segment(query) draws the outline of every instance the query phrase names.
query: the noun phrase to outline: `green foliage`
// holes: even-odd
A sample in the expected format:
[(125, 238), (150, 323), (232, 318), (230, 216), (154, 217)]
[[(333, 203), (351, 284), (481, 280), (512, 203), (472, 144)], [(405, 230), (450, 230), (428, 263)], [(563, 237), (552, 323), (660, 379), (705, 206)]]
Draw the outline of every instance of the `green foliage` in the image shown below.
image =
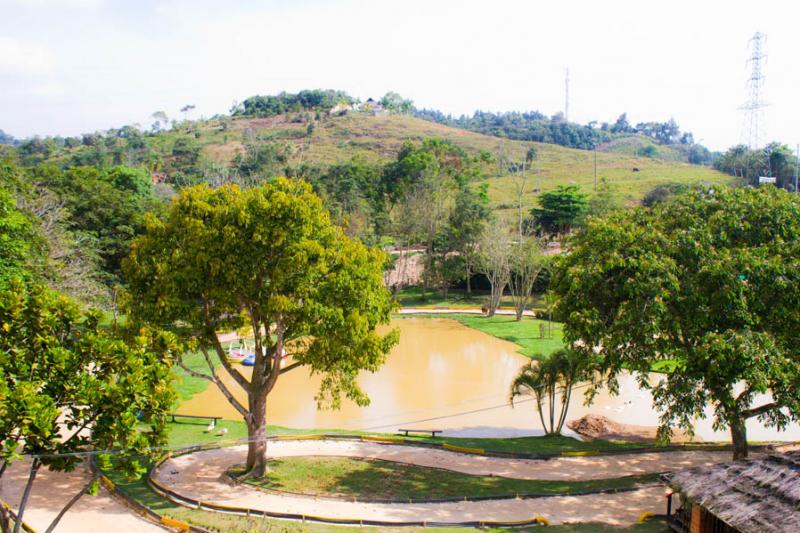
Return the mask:
[(689, 191), (690, 189), (687, 185), (679, 183), (664, 183), (656, 186), (646, 193), (642, 200), (642, 205), (646, 207), (651, 207), (659, 203), (665, 202), (672, 198), (676, 195), (683, 194)]
[(624, 208), (624, 205), (620, 197), (616, 192), (616, 188), (604, 178), (601, 178), (596, 191), (589, 199), (587, 207), (586, 214), (590, 216), (603, 216), (616, 210)]
[(743, 179), (746, 184), (758, 185), (758, 176), (771, 176), (777, 178), (776, 186), (789, 190), (794, 190), (794, 177), (797, 161), (796, 157), (787, 146), (773, 142), (763, 148), (751, 150), (745, 145), (734, 146), (714, 161), (715, 168)]
[(557, 144), (573, 148), (592, 149), (596, 144), (611, 139), (610, 134), (595, 129), (587, 125), (579, 125), (549, 118), (537, 111), (496, 113), (477, 111), (471, 116), (453, 117), (434, 110), (415, 110), (414, 115), (420, 118), (480, 133), (517, 140)]
[[(534, 396), (541, 423), (546, 435), (560, 435), (567, 415), (573, 387), (578, 382), (590, 378), (592, 365), (586, 354), (566, 348), (562, 348), (555, 351), (545, 358), (541, 356), (535, 357), (539, 361), (533, 361), (521, 368), (510, 387), (510, 400), (512, 404), (515, 398), (522, 396)], [(548, 417), (543, 411), (547, 405)]]
[(282, 92), (277, 95), (259, 96), (252, 96), (243, 101), (239, 107), (234, 110), (233, 115), (256, 116), (264, 117), (305, 110), (321, 110), (326, 111), (341, 103), (345, 103), (349, 105), (354, 103), (354, 99), (343, 91), (319, 89), (315, 90), (303, 90), (296, 94)]
[(403, 98), (402, 96), (395, 92), (389, 91), (380, 99), (380, 103), (385, 109), (400, 113), (407, 113), (413, 110), (413, 100)]
[[(317, 401), (337, 407), (343, 395), (362, 405), (369, 401), (356, 382), (359, 370), (377, 370), (396, 340), (396, 332), (381, 337), (375, 327), (388, 322), (393, 306), (389, 292), (383, 287), (384, 254), (347, 237), (330, 222), (329, 216), (309, 185), (280, 178), (244, 191), (230, 184), (213, 190), (203, 185), (185, 189), (173, 202), (164, 221), (149, 217), (146, 234), (135, 241), (124, 267), (132, 295), (128, 305), (133, 317), (155, 324), (185, 324), (184, 335), (195, 341), (205, 356), (212, 350), (227, 372), (248, 394), (248, 406), (241, 405), (230, 395), (225, 395), (247, 421), (252, 442), (247, 467), (259, 470), (265, 466), (265, 446), (256, 441), (266, 428), (266, 398), (280, 375), (302, 365), (323, 376)], [(230, 366), (216, 332), (239, 328), (246, 323), (255, 333), (255, 364), (250, 381)], [(285, 350), (292, 354), (292, 363), (282, 368), (281, 363)]]
[(63, 172), (53, 167), (40, 167), (35, 170), (34, 179), (55, 192), (63, 203), (70, 216), (67, 221), (69, 230), (78, 232), (95, 245), (102, 262), (103, 269), (111, 279), (117, 279), (120, 274), (121, 260), (128, 252), (131, 240), (144, 229), (144, 212), (158, 206), (152, 195), (150, 177), (146, 171), (124, 167), (113, 167), (103, 170), (93, 167), (75, 167)]
[[(651, 208), (617, 213), (605, 219), (590, 219), (586, 229), (574, 238), (570, 252), (561, 260), (551, 285), (559, 297), (557, 312), (565, 321), (565, 339), (587, 353), (598, 350), (603, 371), (609, 373), (612, 391), (616, 386), (616, 376), (625, 368), (639, 375), (640, 386), (653, 389), (655, 406), (661, 410), (662, 434), (667, 435), (673, 423), (691, 429), (693, 417), (703, 417), (706, 405), (713, 407), (715, 428), (730, 427), (737, 457), (746, 455), (745, 419), (756, 416), (765, 424), (782, 428), (800, 416), (800, 363), (796, 355), (800, 340), (800, 316), (796, 304), (800, 295), (800, 202), (791, 194), (773, 188), (697, 190)], [(665, 378), (652, 386), (647, 377), (654, 364), (670, 362)], [(772, 399), (760, 402), (759, 394), (770, 394)]]
[(4, 145), (16, 146), (20, 142), (11, 135), (7, 133), (0, 129), (0, 145), (6, 144)]
[(655, 145), (651, 144), (647, 144), (639, 149), (637, 152), (639, 156), (650, 158), (655, 158), (658, 154), (658, 150)]
[(538, 199), (540, 206), (531, 210), (534, 221), (544, 232), (555, 234), (564, 234), (582, 222), (588, 206), (587, 194), (580, 192), (580, 188), (576, 185), (568, 185), (560, 186), (553, 191), (545, 192), (539, 195)]
[(15, 200), (11, 193), (0, 185), (0, 288), (8, 287), (11, 279), (30, 278), (31, 274), (28, 269), (34, 236), (34, 232), (31, 221), (21, 211), (17, 209)]
[(142, 472), (138, 456), (153, 456), (149, 448), (165, 443), (164, 423), (174, 398), (169, 375), (169, 363), (175, 344), (172, 336), (149, 330), (125, 332), (125, 337), (111, 333), (99, 326), (100, 313), (94, 309), (83, 313), (77, 305), (66, 298), (40, 286), (27, 287), (20, 282), (0, 293), (0, 435), (2, 458), (8, 462), (24, 454), (38, 455), (38, 462), (56, 470), (71, 470), (84, 458), (74, 452), (118, 449), (119, 470), (132, 474)]

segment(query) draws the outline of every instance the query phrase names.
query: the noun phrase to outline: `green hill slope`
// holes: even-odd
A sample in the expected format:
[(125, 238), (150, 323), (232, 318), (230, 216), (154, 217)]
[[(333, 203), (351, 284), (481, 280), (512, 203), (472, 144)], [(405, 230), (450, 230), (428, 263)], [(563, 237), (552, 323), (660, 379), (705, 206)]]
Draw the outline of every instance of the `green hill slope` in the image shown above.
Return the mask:
[[(533, 206), (538, 192), (550, 190), (560, 185), (575, 183), (588, 193), (594, 189), (594, 152), (561, 147), (557, 145), (515, 141), (471, 132), (404, 115), (372, 116), (358, 112), (339, 117), (327, 117), (314, 122), (313, 132), (308, 136), (308, 123), (285, 115), (267, 118), (235, 118), (223, 129), (220, 122), (210, 121), (200, 124), (195, 136), (202, 147), (202, 155), (219, 164), (228, 163), (238, 153), (244, 150), (244, 139), (283, 144), (287, 148), (289, 166), (304, 164), (324, 166), (360, 157), (373, 162), (381, 162), (394, 158), (404, 142), (421, 140), (432, 137), (448, 139), (474, 155), (484, 151), (495, 154), (501, 151), (520, 161), (531, 145), (536, 147), (538, 158), (525, 200), (526, 205)], [(637, 202), (653, 186), (664, 182), (691, 183), (730, 183), (734, 178), (707, 167), (617, 153), (597, 152), (597, 176), (608, 180), (616, 192), (629, 203)], [(509, 207), (516, 201), (512, 176), (499, 177), (493, 165), (487, 164), (484, 169), (493, 203), (500, 208)], [(167, 132), (150, 139), (166, 153), (179, 134)]]

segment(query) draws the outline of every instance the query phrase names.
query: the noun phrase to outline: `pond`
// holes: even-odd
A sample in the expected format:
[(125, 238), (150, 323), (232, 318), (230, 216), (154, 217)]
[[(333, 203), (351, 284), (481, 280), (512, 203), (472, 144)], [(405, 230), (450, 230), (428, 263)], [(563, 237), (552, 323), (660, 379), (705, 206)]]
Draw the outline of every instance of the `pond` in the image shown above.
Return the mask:
[[(394, 320), (392, 326), (400, 328), (400, 341), (388, 357), (385, 365), (376, 373), (363, 373), (358, 380), (371, 399), (370, 405), (361, 408), (345, 399), (340, 410), (318, 409), (314, 399), (320, 380), (301, 367), (281, 377), (268, 400), (267, 412), (269, 424), (300, 428), (366, 430), (391, 433), (402, 427), (443, 429), (447, 435), (499, 437), (543, 434), (533, 401), (516, 400), (514, 408), (508, 404), (509, 386), (519, 368), (529, 360), (517, 353), (517, 345), (491, 336), (446, 318), (404, 318)], [(589, 413), (601, 414), (619, 422), (655, 426), (659, 420), (652, 408), (649, 393), (640, 389), (631, 375), (622, 376), (619, 396), (611, 396), (604, 390), (589, 408), (583, 405), (583, 386), (573, 392), (568, 421)], [(179, 412), (186, 414), (216, 415), (238, 420), (240, 416), (214, 385), (180, 405)], [(800, 440), (800, 427), (793, 425), (787, 433), (765, 428), (752, 419), (748, 424), (750, 440)], [(728, 440), (727, 432), (714, 432), (709, 420), (698, 421), (696, 429), (698, 436), (705, 440)], [(219, 371), (226, 384), (246, 406), (246, 399), (243, 391), (229, 378), (224, 370)], [(250, 370), (246, 367), (239, 367), (248, 378)]]

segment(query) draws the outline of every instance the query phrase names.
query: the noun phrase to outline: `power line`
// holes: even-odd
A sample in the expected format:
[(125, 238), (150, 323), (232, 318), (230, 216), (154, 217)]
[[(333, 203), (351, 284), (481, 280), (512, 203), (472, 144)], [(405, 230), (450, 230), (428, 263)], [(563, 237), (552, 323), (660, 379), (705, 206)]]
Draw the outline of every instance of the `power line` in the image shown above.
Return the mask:
[[(433, 417), (364, 428), (359, 428), (358, 431), (371, 431), (396, 425), (404, 425), (451, 418), (508, 407), (510, 403), (506, 403)], [(78, 452), (67, 452), (48, 454), (23, 454), (23, 457), (33, 458), (88, 457), (95, 455), (118, 455), (125, 452), (125, 449), (108, 449), (104, 450), (90, 450)], [(179, 450), (195, 446), (201, 446), (210, 443), (206, 442), (198, 442), (189, 444), (146, 447), (140, 451), (162, 451), (166, 452)], [(240, 445), (263, 440), (269, 441), (271, 438), (263, 439), (242, 437), (237, 439), (217, 441), (213, 444), (221, 444)], [(535, 401), (534, 397), (515, 401), (515, 405)], [(592, 384), (588, 382), (573, 387), (572, 391), (588, 387)], [(325, 434), (323, 433), (315, 433), (310, 434)]]

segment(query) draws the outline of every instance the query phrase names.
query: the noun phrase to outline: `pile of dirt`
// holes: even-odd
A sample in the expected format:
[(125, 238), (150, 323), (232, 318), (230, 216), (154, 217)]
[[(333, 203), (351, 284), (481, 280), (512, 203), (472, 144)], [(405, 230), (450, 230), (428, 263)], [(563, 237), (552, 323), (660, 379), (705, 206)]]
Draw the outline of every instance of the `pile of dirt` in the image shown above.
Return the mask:
[[(583, 437), (589, 439), (598, 439), (631, 442), (653, 442), (656, 438), (657, 426), (643, 426), (619, 423), (601, 415), (588, 414), (578, 419), (568, 422), (568, 427)], [(701, 441), (700, 437), (693, 437), (683, 430), (674, 429), (671, 442), (676, 443)]]

